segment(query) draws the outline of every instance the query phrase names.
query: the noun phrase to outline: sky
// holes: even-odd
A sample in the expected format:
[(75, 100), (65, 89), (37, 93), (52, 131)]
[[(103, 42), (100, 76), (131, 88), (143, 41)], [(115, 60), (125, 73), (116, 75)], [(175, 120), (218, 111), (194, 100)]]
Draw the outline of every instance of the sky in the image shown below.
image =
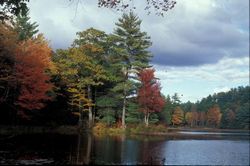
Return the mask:
[[(164, 17), (154, 15), (153, 12), (149, 15), (143, 9), (143, 1), (134, 0), (131, 5), (137, 7), (134, 11), (142, 21), (141, 30), (146, 32), (151, 37), (152, 45), (149, 49), (154, 56), (151, 63), (156, 70), (156, 75), (160, 80), (163, 94), (172, 96), (174, 93), (178, 93), (182, 102), (190, 101), (194, 102), (215, 93), (228, 91), (232, 88), (249, 85), (249, 0), (177, 0), (176, 6), (165, 14)], [(29, 4), (31, 21), (39, 23), (39, 31), (45, 35), (53, 49), (64, 48), (69, 48), (76, 36), (76, 32), (82, 31), (92, 27), (104, 31), (109, 34), (113, 32), (117, 21), (121, 17), (122, 13), (111, 9), (102, 8), (98, 8), (97, 0), (80, 0), (77, 6), (76, 1), (62, 0), (32, 0)]]

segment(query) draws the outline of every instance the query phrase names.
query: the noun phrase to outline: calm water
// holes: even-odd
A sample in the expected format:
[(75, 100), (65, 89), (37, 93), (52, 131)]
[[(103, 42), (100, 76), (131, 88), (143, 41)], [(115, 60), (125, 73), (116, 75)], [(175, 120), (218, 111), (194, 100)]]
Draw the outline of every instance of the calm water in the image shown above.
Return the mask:
[[(194, 139), (185, 137), (185, 139), (179, 138), (154, 137), (140, 136), (129, 136), (110, 137), (112, 136), (95, 137), (86, 133), (78, 136), (52, 135), (25, 135), (13, 137), (0, 137), (0, 164), (129, 164), (127, 165), (136, 164), (173, 165), (249, 165), (249, 137), (243, 134), (242, 137), (228, 137), (223, 138), (223, 136), (216, 140), (214, 138), (203, 140), (198, 138)], [(190, 134), (194, 134), (194, 132), (190, 132)]]

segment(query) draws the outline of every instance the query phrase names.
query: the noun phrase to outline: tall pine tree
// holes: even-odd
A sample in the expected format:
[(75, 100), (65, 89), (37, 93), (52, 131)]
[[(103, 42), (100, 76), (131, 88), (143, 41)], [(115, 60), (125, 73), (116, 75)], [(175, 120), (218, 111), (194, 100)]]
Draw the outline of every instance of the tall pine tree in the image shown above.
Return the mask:
[[(119, 54), (121, 58), (122, 62), (123, 80), (122, 86), (123, 92), (123, 97), (122, 120), (122, 127), (125, 128), (125, 118), (127, 102), (127, 97), (131, 95), (131, 90), (136, 84), (130, 81), (135, 79), (140, 70), (150, 67), (149, 64), (150, 59), (152, 56), (147, 49), (151, 46), (150, 38), (146, 32), (142, 32), (140, 26), (142, 21), (133, 13), (131, 12), (127, 14), (123, 14), (122, 18), (120, 18), (116, 24), (116, 28), (114, 33), (117, 37), (117, 41), (119, 49)], [(136, 94), (136, 92), (133, 93)]]
[(14, 26), (15, 31), (18, 33), (18, 40), (26, 40), (33, 37), (34, 35), (38, 33), (38, 24), (35, 22), (32, 23), (30, 20), (30, 16), (29, 18), (28, 13), (24, 14), (26, 15), (19, 15), (21, 14), (17, 15), (17, 16), (13, 24)]

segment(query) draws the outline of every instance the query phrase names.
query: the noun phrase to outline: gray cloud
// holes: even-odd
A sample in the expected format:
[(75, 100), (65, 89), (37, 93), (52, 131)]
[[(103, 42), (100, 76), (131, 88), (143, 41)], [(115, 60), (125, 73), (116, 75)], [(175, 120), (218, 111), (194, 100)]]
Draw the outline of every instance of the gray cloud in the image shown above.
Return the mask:
[[(155, 22), (157, 23), (147, 30), (153, 35), (152, 38), (154, 42), (154, 46), (152, 49), (155, 54), (153, 61), (155, 63), (165, 65), (187, 66), (200, 65), (208, 63), (215, 63), (223, 57), (240, 57), (249, 55), (249, 27), (248, 29), (249, 18), (247, 6), (248, 2), (243, 0), (239, 3), (230, 5), (232, 1), (195, 1), (196, 7), (192, 2), (194, 1), (182, 1), (180, 0), (174, 11), (170, 15), (165, 22), (161, 23)], [(241, 17), (237, 22), (235, 18)], [(229, 7), (231, 10), (227, 11)], [(162, 32), (157, 34), (160, 30)]]
[[(177, 4), (175, 8), (166, 14), (166, 17), (159, 17), (152, 14), (148, 16), (143, 10), (141, 2), (134, 1), (134, 5), (138, 7), (136, 11), (142, 20), (142, 29), (147, 32), (151, 37), (153, 45), (150, 49), (154, 55), (152, 63), (156, 64), (172, 66), (196, 66), (204, 64), (210, 64), (218, 62), (222, 57), (241, 57), (249, 55), (249, 4), (248, 0), (203, 0), (199, 1), (195, 0), (177, 0)], [(108, 33), (112, 33), (116, 22), (122, 13), (97, 7), (97, 1), (82, 1), (78, 6), (78, 10), (76, 10), (76, 4), (72, 4), (67, 0), (52, 0), (54, 1), (47, 0), (39, 1), (33, 0), (30, 3), (32, 21), (38, 21), (40, 32), (44, 33), (46, 37), (50, 40), (53, 48), (65, 48), (69, 47), (75, 37), (76, 32), (92, 27), (102, 30)]]

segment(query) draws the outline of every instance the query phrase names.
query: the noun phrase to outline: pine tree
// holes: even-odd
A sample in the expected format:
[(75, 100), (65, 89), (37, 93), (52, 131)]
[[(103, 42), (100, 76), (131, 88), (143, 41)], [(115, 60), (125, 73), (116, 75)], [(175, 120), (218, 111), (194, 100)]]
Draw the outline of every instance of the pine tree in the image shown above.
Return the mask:
[(38, 26), (36, 22), (31, 23), (30, 21), (30, 17), (28, 15), (28, 13), (24, 15), (17, 15), (17, 16), (13, 24), (14, 24), (14, 28), (15, 30), (18, 34), (18, 40), (26, 40), (30, 38), (34, 37), (34, 35), (38, 33), (38, 29), (37, 28)]
[(122, 18), (120, 18), (116, 24), (117, 27), (114, 32), (117, 37), (117, 41), (119, 49), (119, 54), (122, 61), (123, 80), (121, 85), (123, 90), (123, 98), (122, 121), (122, 127), (125, 128), (125, 117), (127, 102), (127, 98), (130, 94), (129, 91), (134, 91), (135, 94), (135, 90), (132, 89), (136, 84), (132, 82), (128, 79), (134, 79), (137, 74), (138, 74), (140, 70), (150, 67), (148, 63), (149, 63), (151, 57), (152, 57), (150, 53), (147, 49), (151, 46), (150, 38), (146, 32), (141, 32), (140, 25), (141, 25), (141, 21), (134, 13), (130, 12), (129, 14), (123, 14)]

